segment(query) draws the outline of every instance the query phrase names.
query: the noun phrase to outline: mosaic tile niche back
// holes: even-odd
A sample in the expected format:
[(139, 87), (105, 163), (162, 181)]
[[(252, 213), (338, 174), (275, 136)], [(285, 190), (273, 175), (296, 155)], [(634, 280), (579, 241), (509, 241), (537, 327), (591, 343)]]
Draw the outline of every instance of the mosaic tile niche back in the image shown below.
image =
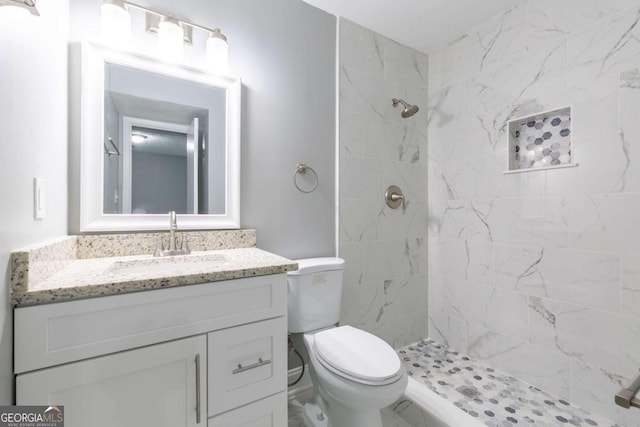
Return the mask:
[(569, 107), (518, 119), (509, 122), (509, 171), (565, 166), (572, 165), (571, 138), (571, 115)]

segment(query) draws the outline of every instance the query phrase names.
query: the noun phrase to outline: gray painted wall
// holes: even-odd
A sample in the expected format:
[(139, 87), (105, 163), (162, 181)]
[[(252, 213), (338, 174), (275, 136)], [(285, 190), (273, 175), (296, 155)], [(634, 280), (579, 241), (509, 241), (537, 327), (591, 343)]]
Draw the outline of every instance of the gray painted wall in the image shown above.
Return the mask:
[[(0, 404), (4, 405), (13, 403), (12, 346), (12, 310), (9, 304), (9, 254), (11, 250), (67, 234), (67, 23), (68, 15), (67, 0), (38, 2), (42, 17), (36, 19), (16, 20), (7, 15), (5, 9), (0, 12), (0, 119)], [(47, 216), (39, 222), (33, 219), (33, 176), (38, 176), (46, 181), (47, 193), (46, 202)]]
[[(242, 153), (242, 227), (258, 229), (258, 247), (293, 258), (334, 255), (335, 246), (335, 18), (299, 0), (236, 0), (175, 2), (170, 0), (146, 0), (138, 3), (162, 11), (169, 11), (180, 17), (208, 27), (220, 27), (228, 38), (230, 46), (230, 73), (240, 76), (243, 82)], [(71, 0), (72, 39), (98, 38), (100, 0)], [(318, 189), (312, 194), (302, 194), (292, 185), (296, 164), (306, 162), (317, 171), (320, 181)], [(185, 52), (186, 63), (202, 64), (205, 38), (197, 33), (193, 47)], [(155, 47), (155, 37), (134, 32), (135, 44), (152, 52)]]
[[(222, 26), (230, 44), (230, 71), (243, 79), (242, 174), (242, 226), (258, 229), (258, 247), (294, 258), (335, 254), (335, 160), (335, 18), (298, 0), (250, 1), (227, 0), (212, 2), (198, 0), (199, 7), (190, 7), (187, 16), (211, 26)], [(296, 164), (302, 162), (310, 164), (319, 174), (320, 184), (315, 193), (303, 194), (295, 189), (292, 182)], [(199, 10), (211, 12), (207, 21), (203, 13), (193, 14)], [(167, 5), (174, 3), (164, 0)]]

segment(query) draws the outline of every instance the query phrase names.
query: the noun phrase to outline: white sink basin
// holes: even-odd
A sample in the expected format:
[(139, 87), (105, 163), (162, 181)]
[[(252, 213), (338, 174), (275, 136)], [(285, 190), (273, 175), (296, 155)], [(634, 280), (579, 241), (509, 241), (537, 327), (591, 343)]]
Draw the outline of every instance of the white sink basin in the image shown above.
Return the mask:
[(172, 275), (204, 273), (213, 270), (217, 270), (229, 264), (223, 255), (187, 255), (183, 256), (159, 257), (155, 258), (125, 261), (116, 261), (104, 271), (105, 275), (121, 276), (130, 275)]

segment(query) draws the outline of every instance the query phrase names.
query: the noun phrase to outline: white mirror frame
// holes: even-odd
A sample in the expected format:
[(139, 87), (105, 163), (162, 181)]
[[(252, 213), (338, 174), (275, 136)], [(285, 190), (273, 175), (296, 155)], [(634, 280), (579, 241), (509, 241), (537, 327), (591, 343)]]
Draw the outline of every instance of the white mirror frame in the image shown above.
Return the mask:
[(220, 88), (226, 91), (226, 154), (225, 165), (226, 175), (225, 214), (189, 215), (178, 215), (178, 229), (240, 229), (240, 176), (241, 82), (239, 78), (223, 75), (214, 75), (195, 68), (167, 63), (160, 60), (135, 53), (118, 51), (92, 43), (83, 43), (81, 49), (81, 69), (80, 84), (81, 88), (80, 125), (80, 232), (167, 230), (170, 222), (166, 214), (103, 214), (104, 122), (105, 64), (112, 63)]

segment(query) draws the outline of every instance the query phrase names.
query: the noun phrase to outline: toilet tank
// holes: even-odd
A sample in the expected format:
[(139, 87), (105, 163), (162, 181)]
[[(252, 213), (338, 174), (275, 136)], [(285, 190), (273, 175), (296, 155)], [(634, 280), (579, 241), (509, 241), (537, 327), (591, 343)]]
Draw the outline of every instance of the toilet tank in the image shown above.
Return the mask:
[(334, 325), (339, 321), (342, 292), (344, 264), (344, 260), (340, 258), (327, 257), (321, 258), (301, 259), (297, 261), (299, 268), (295, 271), (287, 272), (288, 290), (288, 332), (307, 332)]

